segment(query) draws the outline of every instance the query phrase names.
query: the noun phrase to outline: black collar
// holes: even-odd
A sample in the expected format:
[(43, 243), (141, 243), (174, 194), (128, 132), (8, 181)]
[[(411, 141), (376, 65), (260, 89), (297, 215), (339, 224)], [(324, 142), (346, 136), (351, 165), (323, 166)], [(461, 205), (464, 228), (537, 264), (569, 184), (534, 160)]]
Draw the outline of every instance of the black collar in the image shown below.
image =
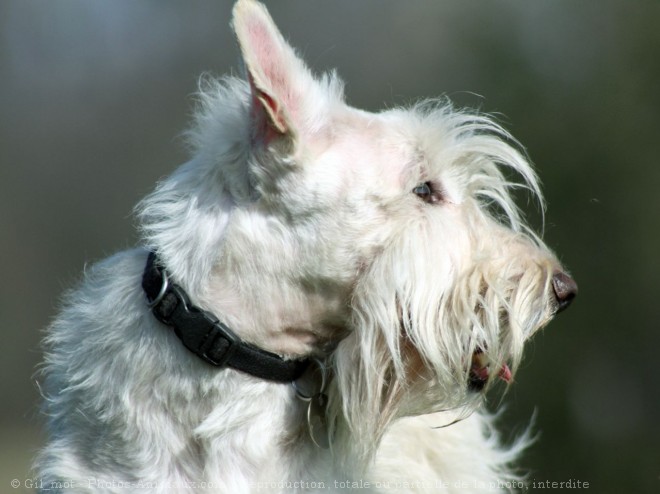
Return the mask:
[(309, 364), (309, 360), (286, 360), (278, 355), (258, 348), (242, 341), (233, 331), (211, 314), (191, 304), (187, 294), (182, 288), (170, 280), (166, 271), (160, 264), (155, 253), (150, 251), (142, 278), (142, 286), (147, 297), (150, 309), (157, 320), (166, 325), (172, 327), (184, 346), (206, 362), (217, 367), (229, 367), (263, 379), (280, 382), (291, 382), (298, 378)]

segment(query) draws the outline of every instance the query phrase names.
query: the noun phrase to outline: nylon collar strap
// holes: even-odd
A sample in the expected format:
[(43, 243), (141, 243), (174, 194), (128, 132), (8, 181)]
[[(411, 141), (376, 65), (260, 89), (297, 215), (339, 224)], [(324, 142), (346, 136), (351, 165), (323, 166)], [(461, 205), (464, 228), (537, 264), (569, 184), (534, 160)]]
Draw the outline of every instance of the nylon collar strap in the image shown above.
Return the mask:
[(208, 312), (191, 304), (188, 296), (182, 288), (170, 280), (166, 271), (159, 263), (155, 253), (150, 251), (142, 278), (142, 287), (147, 297), (149, 306), (155, 318), (162, 323), (172, 328), (185, 347), (206, 362), (217, 367), (229, 367), (262, 379), (279, 382), (291, 382), (298, 378), (309, 364), (309, 360), (286, 360), (278, 355), (261, 349), (244, 342), (228, 327)]

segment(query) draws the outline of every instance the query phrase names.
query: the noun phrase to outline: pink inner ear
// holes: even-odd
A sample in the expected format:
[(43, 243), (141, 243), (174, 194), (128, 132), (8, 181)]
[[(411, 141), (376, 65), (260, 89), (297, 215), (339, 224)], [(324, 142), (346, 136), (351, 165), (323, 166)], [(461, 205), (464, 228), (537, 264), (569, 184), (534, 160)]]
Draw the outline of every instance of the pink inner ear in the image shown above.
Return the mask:
[(259, 75), (263, 77), (263, 81), (257, 80), (266, 86), (259, 89), (270, 91), (281, 98), (285, 96), (288, 84), (288, 78), (286, 75), (286, 70), (289, 65), (285, 51), (281, 45), (282, 41), (268, 27), (255, 20), (249, 27), (252, 53), (254, 57), (253, 62), (256, 62), (256, 70)]
[[(268, 141), (277, 135), (287, 133), (288, 128), (284, 109), (287, 105), (286, 96), (288, 92), (288, 81), (286, 75), (287, 59), (280, 45), (281, 41), (270, 29), (256, 18), (248, 27), (252, 56), (248, 63), (248, 68), (250, 72), (250, 82), (253, 98), (253, 116), (257, 125), (270, 123), (270, 129), (263, 129), (268, 135), (261, 135)], [(259, 107), (265, 112), (265, 116), (268, 122), (260, 122)]]
[(275, 99), (263, 91), (257, 90), (257, 95), (256, 99), (262, 104), (266, 111), (274, 130), (284, 135), (288, 130), (284, 116), (280, 108), (280, 106)]
[(267, 26), (256, 20), (249, 25), (248, 30), (251, 42), (252, 51), (256, 62), (267, 80), (272, 83), (279, 82), (283, 79), (278, 68), (282, 65), (282, 54), (278, 45), (279, 41), (274, 33), (269, 30)]
[(276, 100), (266, 93), (255, 86), (253, 78), (249, 74), (249, 80), (252, 96), (251, 110), (252, 130), (252, 138), (255, 143), (259, 142), (266, 145), (287, 132), (287, 127), (285, 123)]

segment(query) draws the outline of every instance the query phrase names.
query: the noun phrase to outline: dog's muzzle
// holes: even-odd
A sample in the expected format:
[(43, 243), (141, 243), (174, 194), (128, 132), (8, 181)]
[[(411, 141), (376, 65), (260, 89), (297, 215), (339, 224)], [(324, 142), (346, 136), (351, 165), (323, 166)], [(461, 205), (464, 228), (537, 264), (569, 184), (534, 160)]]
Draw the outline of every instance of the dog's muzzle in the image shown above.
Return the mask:
[[(578, 286), (572, 277), (562, 271), (556, 271), (552, 277), (552, 293), (554, 297), (552, 301), (553, 313), (556, 314), (566, 309), (570, 305), (577, 295), (578, 291)], [(484, 351), (479, 347), (472, 356), (469, 374), (468, 385), (469, 389), (475, 391), (479, 391), (483, 390), (493, 374), (493, 370), (489, 361)], [(508, 384), (512, 381), (512, 373), (508, 365), (505, 362), (497, 371), (497, 377)]]

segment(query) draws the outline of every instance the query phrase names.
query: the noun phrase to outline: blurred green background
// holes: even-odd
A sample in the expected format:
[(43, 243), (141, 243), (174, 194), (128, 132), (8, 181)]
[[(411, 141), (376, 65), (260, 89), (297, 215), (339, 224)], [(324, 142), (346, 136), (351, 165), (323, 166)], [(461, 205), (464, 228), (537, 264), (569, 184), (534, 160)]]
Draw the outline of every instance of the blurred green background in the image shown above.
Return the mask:
[[(347, 83), (346, 93), (350, 104), (372, 110), (446, 93), (459, 105), (499, 114), (500, 119), (526, 147), (540, 174), (548, 202), (545, 238), (578, 280), (581, 292), (575, 304), (532, 341), (516, 383), (504, 400), (503, 428), (508, 438), (520, 431), (536, 409), (539, 440), (522, 461), (535, 481), (589, 481), (593, 493), (660, 493), (660, 403), (656, 357), (660, 338), (660, 2), (612, 0), (515, 2), (498, 0), (460, 1), (266, 1), (279, 27), (316, 70), (336, 67)], [(35, 373), (41, 332), (55, 313), (60, 293), (77, 279), (85, 264), (137, 243), (131, 208), (155, 183), (187, 158), (179, 133), (188, 123), (198, 74), (205, 71), (221, 74), (237, 68), (238, 55), (229, 27), (230, 1), (110, 0), (3, 0), (0, 4), (0, 233), (0, 332), (0, 492), (11, 492), (9, 480), (29, 478), (29, 460), (42, 440)]]

